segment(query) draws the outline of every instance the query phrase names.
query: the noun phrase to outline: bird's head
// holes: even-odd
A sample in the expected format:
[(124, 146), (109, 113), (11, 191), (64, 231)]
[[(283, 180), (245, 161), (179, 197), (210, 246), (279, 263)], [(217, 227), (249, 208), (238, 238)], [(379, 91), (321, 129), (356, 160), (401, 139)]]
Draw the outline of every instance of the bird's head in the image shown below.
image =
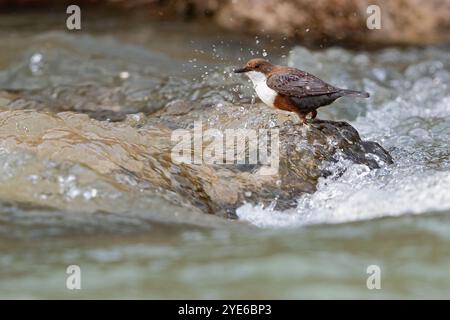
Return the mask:
[(238, 69), (234, 70), (234, 73), (246, 73), (251, 71), (258, 72), (262, 73), (266, 75), (270, 73), (274, 67), (275, 66), (268, 61), (260, 58), (256, 58), (258, 59), (253, 59), (249, 60), (243, 68)]

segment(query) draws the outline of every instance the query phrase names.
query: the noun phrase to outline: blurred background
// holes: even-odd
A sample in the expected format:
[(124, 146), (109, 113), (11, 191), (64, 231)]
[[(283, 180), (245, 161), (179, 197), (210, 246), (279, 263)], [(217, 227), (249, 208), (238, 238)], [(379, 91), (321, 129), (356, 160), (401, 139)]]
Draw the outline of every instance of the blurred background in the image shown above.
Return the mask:
[[(138, 12), (144, 14), (147, 21), (202, 21), (205, 26), (217, 26), (235, 33), (255, 35), (260, 33), (291, 37), (304, 44), (313, 44), (321, 47), (334, 44), (350, 46), (355, 45), (373, 47), (395, 45), (421, 45), (447, 42), (449, 38), (449, 24), (450, 6), (447, 0), (433, 0), (424, 2), (419, 0), (386, 1), (378, 0), (369, 1), (365, 0), (320, 0), (316, 1), (304, 0), (245, 0), (241, 1), (231, 0), (85, 0), (78, 1), (33, 0), (1, 0), (0, 7), (5, 12), (12, 13), (25, 10), (44, 11), (48, 14), (57, 13), (71, 4), (75, 4), (94, 10), (126, 13), (128, 15)], [(364, 26), (371, 10), (367, 11), (370, 5), (377, 5), (382, 12), (383, 27), (375, 32)]]
[[(384, 0), (222, 0), (88, 0), (82, 1), (0, 0), (0, 298), (111, 298), (196, 299), (401, 298), (450, 298), (450, 55), (450, 0)], [(315, 193), (291, 190), (292, 209), (275, 209), (278, 190), (261, 189), (257, 183), (251, 186), (262, 192), (243, 192), (248, 200), (236, 205), (233, 219), (223, 218), (229, 208), (220, 205), (240, 182), (238, 175), (218, 177), (204, 169), (188, 171), (170, 162), (170, 130), (188, 127), (199, 118), (210, 128), (253, 128), (257, 126), (292, 126), (292, 118), (275, 118), (260, 104), (247, 80), (231, 72), (252, 57), (260, 57), (308, 71), (337, 86), (368, 91), (372, 98), (362, 101), (341, 100), (318, 111), (321, 119), (348, 121), (364, 139), (378, 142), (393, 156), (395, 164), (374, 169), (337, 158), (335, 162), (322, 164), (331, 174), (326, 177), (311, 177)], [(67, 290), (67, 267), (73, 264), (81, 267), (82, 290)], [(381, 290), (369, 290), (366, 284), (370, 264), (381, 268)], [(74, 11), (66, 12), (69, 5), (79, 5), (81, 30), (67, 28)], [(372, 18), (379, 8), (380, 28), (370, 29)], [(270, 207), (261, 204), (268, 199), (274, 202)]]

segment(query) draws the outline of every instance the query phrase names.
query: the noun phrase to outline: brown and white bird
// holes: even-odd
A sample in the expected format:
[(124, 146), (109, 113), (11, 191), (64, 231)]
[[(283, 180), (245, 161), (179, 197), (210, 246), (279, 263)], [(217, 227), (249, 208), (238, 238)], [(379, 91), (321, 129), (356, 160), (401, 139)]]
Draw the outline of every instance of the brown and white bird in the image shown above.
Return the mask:
[(258, 96), (266, 105), (287, 111), (294, 112), (299, 116), (302, 124), (306, 122), (306, 116), (311, 113), (311, 120), (317, 116), (317, 108), (328, 105), (337, 99), (344, 96), (368, 98), (370, 93), (365, 92), (338, 88), (327, 83), (307, 72), (291, 67), (273, 65), (269, 61), (262, 59), (252, 59), (242, 68), (234, 70), (235, 73), (245, 73), (252, 81), (256, 92)]

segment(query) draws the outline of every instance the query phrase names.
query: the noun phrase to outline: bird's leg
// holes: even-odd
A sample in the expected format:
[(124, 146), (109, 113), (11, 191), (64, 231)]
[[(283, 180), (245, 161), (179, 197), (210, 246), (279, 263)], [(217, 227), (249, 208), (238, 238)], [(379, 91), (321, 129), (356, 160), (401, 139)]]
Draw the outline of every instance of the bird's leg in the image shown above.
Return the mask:
[(299, 117), (300, 123), (302, 125), (306, 124), (307, 119), (306, 118), (306, 114), (301, 113), (297, 113)]

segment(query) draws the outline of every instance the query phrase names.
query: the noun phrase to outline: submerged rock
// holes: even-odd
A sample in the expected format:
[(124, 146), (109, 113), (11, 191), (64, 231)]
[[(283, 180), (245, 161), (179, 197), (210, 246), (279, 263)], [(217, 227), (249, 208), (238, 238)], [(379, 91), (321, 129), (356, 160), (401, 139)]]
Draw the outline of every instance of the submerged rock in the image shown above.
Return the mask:
[[(240, 106), (231, 105), (193, 106), (183, 101), (175, 101), (156, 113), (146, 116), (142, 114), (130, 115), (122, 122), (110, 122), (94, 120), (83, 114), (68, 112), (54, 114), (28, 110), (0, 111), (0, 147), (5, 153), (22, 152), (33, 155), (37, 162), (48, 161), (55, 163), (74, 163), (93, 172), (107, 183), (126, 192), (132, 192), (144, 189), (175, 203), (185, 202), (198, 208), (205, 212), (234, 218), (236, 208), (245, 202), (275, 205), (280, 208), (292, 207), (300, 194), (314, 192), (319, 178), (329, 175), (326, 164), (344, 159), (373, 168), (392, 163), (390, 155), (378, 143), (362, 141), (355, 129), (347, 123), (319, 120), (304, 126), (297, 124), (294, 116), (282, 113), (259, 104)], [(208, 162), (205, 157), (207, 148), (213, 141), (204, 135), (211, 129), (216, 129), (221, 139), (234, 129), (243, 129), (256, 130), (254, 136), (249, 137), (250, 141), (260, 143), (270, 129), (278, 134), (278, 145), (270, 143), (269, 152), (257, 162), (234, 163)], [(188, 139), (190, 147), (200, 144), (200, 156), (194, 152), (197, 162), (180, 163), (173, 152), (180, 139), (180, 132), (182, 138)], [(25, 194), (20, 201), (42, 206), (58, 206), (57, 202), (40, 197), (41, 192), (35, 190)], [(250, 142), (243, 150), (233, 150), (232, 155), (245, 154), (246, 150), (254, 151)], [(278, 163), (267, 161), (275, 150), (279, 150)], [(196, 137), (193, 131), (198, 129), (204, 136)], [(3, 187), (8, 188), (8, 181), (4, 180)], [(56, 192), (50, 188), (47, 193)], [(19, 178), (14, 176), (11, 181)]]

